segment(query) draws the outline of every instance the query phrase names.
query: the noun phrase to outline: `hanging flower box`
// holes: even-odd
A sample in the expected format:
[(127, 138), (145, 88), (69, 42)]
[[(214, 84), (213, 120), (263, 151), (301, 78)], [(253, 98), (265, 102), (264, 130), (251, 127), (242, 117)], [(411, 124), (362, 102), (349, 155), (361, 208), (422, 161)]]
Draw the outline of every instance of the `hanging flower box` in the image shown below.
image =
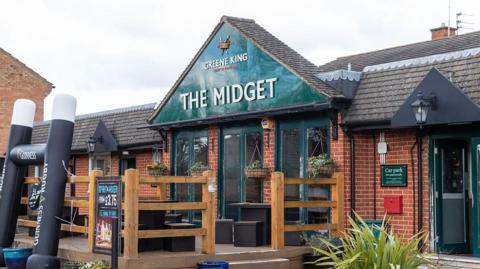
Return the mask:
[(191, 176), (196, 177), (198, 177), (203, 176), (203, 172), (204, 172), (210, 169), (209, 167), (200, 162), (196, 162), (190, 169), (191, 173)]
[(270, 172), (271, 171), (267, 168), (246, 168), (245, 171), (246, 177), (249, 178), (266, 178), (269, 176)]
[(152, 176), (165, 176), (167, 173), (167, 167), (165, 163), (158, 163), (156, 162), (149, 165), (147, 165), (147, 170), (149, 175)]
[(262, 163), (258, 160), (254, 160), (249, 166), (245, 168), (245, 174), (247, 178), (266, 178), (268, 177), (270, 173), (270, 169), (268, 168), (263, 167)]
[(332, 176), (335, 171), (337, 167), (337, 165), (335, 161), (327, 157), (325, 153), (322, 155), (309, 157), (308, 164), (308, 176), (311, 178), (328, 178), (332, 177)]

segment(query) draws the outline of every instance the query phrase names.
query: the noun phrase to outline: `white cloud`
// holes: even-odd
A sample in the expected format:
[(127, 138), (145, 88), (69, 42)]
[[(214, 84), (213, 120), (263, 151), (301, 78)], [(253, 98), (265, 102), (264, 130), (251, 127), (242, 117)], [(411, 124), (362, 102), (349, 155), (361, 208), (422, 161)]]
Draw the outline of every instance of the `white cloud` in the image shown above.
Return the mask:
[[(46, 0), (42, 1), (20, 0), (3, 0), (0, 4), (0, 46), (14, 55), (56, 85), (56, 91), (66, 92), (79, 97), (78, 113), (84, 113), (144, 103), (159, 101), (175, 81), (208, 36), (223, 14), (255, 19), (261, 25), (314, 63), (321, 64), (340, 56), (430, 39), (429, 29), (438, 26), (447, 20), (448, 10), (448, 0), (408, 1), (381, 0), (359, 1), (352, 0), (322, 1), (305, 0), (297, 1), (247, 1), (219, 0), (186, 1), (182, 0), (170, 1), (140, 0), (136, 1), (108, 0), (96, 1), (92, 0), (76, 1)], [(452, 0), (452, 24), (457, 11), (476, 15), (465, 19), (475, 23), (474, 27), (479, 30), (480, 14), (480, 1)]]

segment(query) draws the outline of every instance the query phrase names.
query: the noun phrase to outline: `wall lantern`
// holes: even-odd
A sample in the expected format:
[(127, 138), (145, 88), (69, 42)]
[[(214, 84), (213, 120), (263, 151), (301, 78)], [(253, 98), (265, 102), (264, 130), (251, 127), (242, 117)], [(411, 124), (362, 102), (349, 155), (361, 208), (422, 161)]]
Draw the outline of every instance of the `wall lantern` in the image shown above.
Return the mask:
[(415, 116), (416, 122), (420, 127), (421, 129), (424, 124), (425, 124), (430, 110), (436, 110), (436, 96), (432, 95), (429, 97), (424, 97), (422, 91), (419, 91), (417, 96), (417, 100), (410, 104), (410, 106)]
[(95, 152), (95, 147), (97, 142), (101, 144), (103, 142), (103, 138), (102, 137), (94, 138), (93, 136), (89, 136), (91, 137), (87, 140), (87, 152), (91, 154)]

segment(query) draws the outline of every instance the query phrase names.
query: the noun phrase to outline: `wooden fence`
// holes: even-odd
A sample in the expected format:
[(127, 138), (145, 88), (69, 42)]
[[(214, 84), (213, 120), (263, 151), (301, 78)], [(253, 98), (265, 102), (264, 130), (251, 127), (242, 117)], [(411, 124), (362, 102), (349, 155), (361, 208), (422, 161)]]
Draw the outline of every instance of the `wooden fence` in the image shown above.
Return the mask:
[[(208, 183), (210, 179), (215, 181), (215, 173), (212, 171), (205, 171), (202, 176), (198, 177), (178, 176), (163, 176), (147, 177), (139, 176), (138, 170), (134, 169), (128, 169), (122, 177), (125, 190), (122, 203), (122, 207), (124, 218), (122, 233), (124, 240), (124, 257), (130, 258), (134, 258), (138, 256), (138, 238), (150, 238), (196, 236), (202, 236), (202, 252), (210, 254), (215, 252), (215, 221), (214, 194), (208, 191)], [(160, 230), (143, 230), (139, 231), (139, 210), (163, 210), (167, 211), (180, 210), (202, 210), (202, 224), (201, 228)], [(70, 206), (79, 208), (88, 209), (88, 223), (84, 226), (65, 224), (61, 224), (61, 230), (78, 233), (83, 233), (88, 235), (88, 250), (93, 251), (94, 236), (95, 232), (95, 202), (96, 192), (95, 185), (96, 177), (103, 175), (101, 171), (96, 170), (91, 172), (90, 176), (75, 176), (67, 178), (67, 184), (88, 184), (88, 188), (89, 192), (88, 197), (67, 197), (64, 202), (65, 206)], [(166, 199), (166, 186), (172, 183), (199, 184), (202, 186), (202, 201), (198, 202), (186, 202), (166, 203), (161, 201)], [(158, 202), (153, 201), (143, 202), (139, 194), (139, 186), (142, 184), (154, 184), (158, 186)], [(36, 228), (36, 220), (29, 220), (22, 216), (18, 220), (17, 225), (32, 228)], [(24, 181), (27, 185), (39, 183), (41, 179), (34, 177), (29, 177)], [(22, 197), (22, 204), (28, 204), (28, 197)]]
[[(272, 214), (272, 249), (284, 249), (284, 232), (301, 231), (329, 230), (335, 233), (343, 229), (344, 209), (344, 181), (342, 173), (335, 173), (332, 178), (318, 178), (314, 179), (294, 178), (284, 178), (283, 172), (273, 172), (271, 176)], [(308, 208), (310, 207), (331, 208), (331, 219), (330, 223), (285, 225), (285, 208)], [(305, 201), (285, 201), (285, 185), (325, 185), (330, 186), (331, 199), (327, 201), (323, 200)]]

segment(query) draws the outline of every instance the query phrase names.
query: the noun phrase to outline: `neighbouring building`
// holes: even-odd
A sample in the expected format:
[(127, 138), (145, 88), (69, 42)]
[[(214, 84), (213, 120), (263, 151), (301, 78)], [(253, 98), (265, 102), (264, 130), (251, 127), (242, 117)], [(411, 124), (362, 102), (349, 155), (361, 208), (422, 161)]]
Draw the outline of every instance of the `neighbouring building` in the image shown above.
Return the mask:
[(40, 75), (13, 56), (4, 50), (0, 48), (0, 93), (1, 97), (0, 108), (0, 156), (1, 162), (0, 167), (3, 167), (3, 163), (8, 139), (12, 111), (15, 100), (22, 98), (31, 99), (36, 105), (36, 109), (35, 120), (40, 121), (43, 119), (44, 107), (44, 98), (48, 96), (54, 86), (48, 81)]
[[(69, 169), (72, 174), (80, 176), (89, 175), (89, 171), (95, 169), (101, 170), (104, 175), (123, 175), (125, 170), (131, 168), (137, 168), (142, 176), (147, 174), (146, 165), (161, 161), (161, 151), (160, 136), (158, 132), (147, 129), (138, 129), (137, 127), (144, 126), (147, 118), (151, 114), (155, 104), (142, 105), (76, 116), (72, 147), (72, 154)], [(46, 143), (50, 121), (34, 123), (32, 143)], [(87, 187), (83, 183), (70, 190), (66, 195), (87, 196)], [(156, 188), (148, 186), (142, 186), (142, 195), (157, 195)], [(92, 138), (96, 138), (96, 143), (94, 152), (89, 153), (87, 149), (87, 142)], [(30, 175), (41, 176), (42, 171), (41, 167), (32, 167), (29, 171)]]
[[(430, 249), (450, 253), (469, 253), (480, 257), (480, 193), (479, 161), (480, 146), (480, 31), (456, 36), (456, 30), (443, 27), (431, 30), (433, 40), (339, 58), (322, 66), (315, 66), (252, 20), (224, 16), (149, 119), (149, 128), (159, 132), (162, 139), (163, 161), (168, 164), (173, 175), (188, 175), (193, 164), (203, 163), (218, 173), (218, 216), (222, 218), (238, 218), (238, 211), (229, 204), (240, 202), (270, 202), (270, 180), (249, 179), (245, 176), (244, 169), (257, 160), (265, 167), (284, 172), (287, 177), (308, 177), (308, 157), (325, 154), (334, 159), (345, 176), (346, 215), (355, 211), (367, 219), (382, 219), (386, 214), (392, 228), (406, 238), (421, 230), (429, 232)], [(287, 209), (286, 220), (307, 223), (317, 223), (328, 219), (328, 212), (320, 208)], [(326, 195), (321, 186), (305, 188), (286, 188), (286, 199), (323, 199)], [(198, 190), (191, 186), (170, 186), (174, 199), (192, 201), (198, 199)], [(195, 220), (196, 214), (188, 214), (188, 220)]]

